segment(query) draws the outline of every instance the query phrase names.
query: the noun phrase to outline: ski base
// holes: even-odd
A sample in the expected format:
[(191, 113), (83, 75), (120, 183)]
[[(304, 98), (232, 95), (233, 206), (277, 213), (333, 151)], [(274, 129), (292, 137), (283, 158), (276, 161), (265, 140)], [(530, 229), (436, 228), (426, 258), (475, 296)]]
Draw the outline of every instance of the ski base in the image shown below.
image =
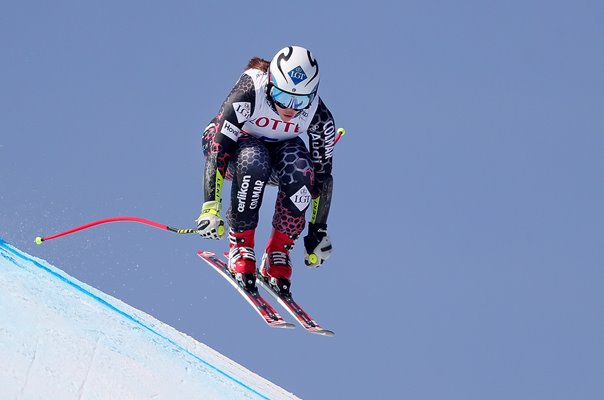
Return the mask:
[(334, 336), (335, 334), (333, 331), (323, 328), (302, 309), (294, 300), (291, 294), (284, 295), (276, 291), (270, 284), (267, 279), (258, 272), (256, 283), (261, 285), (266, 290), (284, 307), (284, 309), (292, 315), (300, 325), (310, 333), (326, 336)]
[(269, 327), (277, 328), (292, 329), (296, 326), (284, 320), (277, 312), (264, 298), (258, 291), (258, 289), (252, 290), (246, 289), (239, 285), (234, 276), (228, 271), (227, 264), (213, 253), (208, 251), (199, 251), (196, 253), (222, 276), (237, 290), (258, 313)]

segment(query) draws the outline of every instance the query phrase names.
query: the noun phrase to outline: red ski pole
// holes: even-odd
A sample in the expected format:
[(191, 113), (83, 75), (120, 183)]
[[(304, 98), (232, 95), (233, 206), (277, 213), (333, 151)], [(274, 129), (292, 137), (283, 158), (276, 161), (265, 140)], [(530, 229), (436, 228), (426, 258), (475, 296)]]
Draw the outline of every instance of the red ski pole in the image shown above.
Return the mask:
[(44, 237), (36, 237), (35, 242), (37, 244), (42, 244), (42, 242), (50, 240), (71, 234), (97, 225), (114, 222), (135, 222), (145, 224), (157, 228), (181, 234), (186, 234), (197, 233), (198, 229), (178, 229), (149, 220), (141, 218), (129, 216), (118, 216), (95, 221), (50, 236)]
[[(137, 217), (127, 216), (117, 216), (94, 221), (50, 236), (44, 237), (39, 236), (35, 238), (35, 244), (42, 244), (42, 242), (68, 235), (94, 226), (107, 223), (118, 222), (135, 222), (145, 224), (160, 229), (182, 234), (198, 233), (198, 229), (179, 229), (175, 228), (149, 220)], [(338, 142), (345, 133), (345, 128), (338, 128), (334, 144)]]

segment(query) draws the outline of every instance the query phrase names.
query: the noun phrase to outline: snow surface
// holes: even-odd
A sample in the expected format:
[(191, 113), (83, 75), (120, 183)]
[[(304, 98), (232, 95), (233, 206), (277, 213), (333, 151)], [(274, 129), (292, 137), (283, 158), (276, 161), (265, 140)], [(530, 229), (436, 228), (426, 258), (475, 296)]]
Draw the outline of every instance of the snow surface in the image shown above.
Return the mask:
[(205, 345), (140, 311), (71, 277), (62, 271), (13, 247), (0, 239), (0, 399), (244, 399), (293, 399), (297, 397), (241, 366)]

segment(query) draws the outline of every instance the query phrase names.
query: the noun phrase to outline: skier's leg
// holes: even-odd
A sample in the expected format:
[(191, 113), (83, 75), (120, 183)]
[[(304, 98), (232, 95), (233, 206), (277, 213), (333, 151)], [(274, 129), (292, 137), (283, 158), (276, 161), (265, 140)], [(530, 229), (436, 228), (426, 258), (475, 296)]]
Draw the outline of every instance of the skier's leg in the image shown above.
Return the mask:
[(244, 136), (239, 139), (239, 145), (235, 155), (231, 161), (229, 166), (232, 173), (231, 204), (226, 216), (231, 229), (239, 232), (257, 228), (259, 213), (262, 202), (265, 186), (271, 174), (271, 157), (266, 146), (262, 141), (250, 136)]
[(311, 201), (311, 188), (314, 181), (314, 172), (311, 157), (303, 141), (298, 138), (277, 144), (274, 152), (275, 166), (279, 180), (279, 189), (273, 221), (273, 231), (267, 245), (265, 254), (262, 261), (261, 271), (263, 275), (271, 278), (271, 283), (278, 287), (280, 291), (289, 291), (292, 268), (289, 256), (289, 252), (305, 226), (305, 212)]
[(280, 145), (275, 154), (275, 166), (279, 179), (279, 190), (273, 222), (273, 228), (292, 237), (297, 238), (304, 228), (305, 224), (305, 212), (311, 202), (311, 188), (314, 183), (314, 172), (311, 157), (302, 139), (295, 138)]
[(258, 223), (259, 211), (262, 201), (265, 185), (271, 173), (270, 156), (269, 152), (265, 145), (259, 140), (249, 136), (240, 138), (238, 148), (229, 166), (232, 176), (231, 203), (226, 216), (230, 227), (229, 234), (229, 268), (243, 286), (251, 287), (255, 286), (256, 261), (254, 250), (254, 241), (255, 229)]

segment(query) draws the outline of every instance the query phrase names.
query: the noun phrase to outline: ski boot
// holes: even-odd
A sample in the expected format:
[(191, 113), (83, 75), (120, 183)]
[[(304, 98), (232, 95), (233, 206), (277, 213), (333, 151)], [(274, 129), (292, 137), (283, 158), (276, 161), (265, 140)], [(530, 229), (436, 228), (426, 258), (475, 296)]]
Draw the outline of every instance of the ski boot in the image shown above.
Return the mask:
[(289, 253), (293, 247), (295, 239), (286, 234), (273, 229), (272, 233), (263, 256), (259, 272), (262, 279), (266, 281), (276, 292), (285, 295), (289, 295), (290, 291), (292, 270), (292, 266)]
[(229, 232), (229, 249), (228, 267), (229, 271), (235, 278), (241, 287), (248, 290), (256, 291), (256, 259), (254, 251), (254, 239), (255, 231), (254, 229), (241, 232), (236, 232), (231, 229)]

